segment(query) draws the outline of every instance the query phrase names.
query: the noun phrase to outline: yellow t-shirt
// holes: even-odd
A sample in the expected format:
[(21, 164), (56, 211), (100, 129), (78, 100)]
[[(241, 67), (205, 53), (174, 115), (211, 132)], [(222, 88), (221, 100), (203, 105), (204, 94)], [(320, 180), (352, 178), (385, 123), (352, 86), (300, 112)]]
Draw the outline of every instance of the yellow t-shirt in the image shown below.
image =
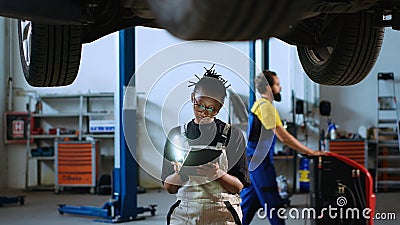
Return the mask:
[(282, 126), (282, 122), (278, 112), (277, 110), (270, 101), (264, 98), (259, 98), (253, 105), (251, 112), (256, 115), (261, 122), (265, 129), (269, 130), (270, 129), (274, 129), (275, 127)]

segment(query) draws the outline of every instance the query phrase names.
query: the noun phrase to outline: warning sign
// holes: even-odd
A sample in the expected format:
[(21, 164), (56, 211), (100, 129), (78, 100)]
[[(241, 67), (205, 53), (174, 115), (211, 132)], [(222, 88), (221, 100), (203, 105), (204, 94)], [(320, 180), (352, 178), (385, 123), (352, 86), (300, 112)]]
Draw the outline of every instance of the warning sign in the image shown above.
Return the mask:
[(33, 120), (29, 116), (27, 112), (6, 112), (5, 115), (5, 124), (6, 132), (4, 132), (5, 136), (5, 143), (9, 144), (10, 143), (26, 143), (28, 136), (28, 125), (30, 124), (32, 130), (33, 124)]
[(25, 127), (24, 126), (24, 120), (13, 120), (12, 123), (12, 137), (15, 138), (24, 138), (24, 131)]

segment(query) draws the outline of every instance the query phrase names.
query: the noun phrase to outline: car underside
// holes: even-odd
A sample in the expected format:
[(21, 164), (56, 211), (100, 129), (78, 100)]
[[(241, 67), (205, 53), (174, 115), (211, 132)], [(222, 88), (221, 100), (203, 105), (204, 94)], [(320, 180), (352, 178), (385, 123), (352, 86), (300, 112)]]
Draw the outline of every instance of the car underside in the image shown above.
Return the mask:
[(12, 1), (0, 0), (0, 15), (20, 19), (19, 30), (21, 57), (25, 78), (31, 86), (61, 86), (71, 84), (75, 79), (78, 71), (82, 44), (94, 41), (110, 33), (131, 27), (140, 26), (163, 28), (177, 37), (188, 40), (243, 41), (275, 37), (297, 47), (299, 57), (305, 72), (316, 83), (328, 85), (351, 85), (356, 84), (365, 78), (374, 65), (379, 54), (383, 39), (384, 27), (391, 27), (396, 30), (400, 29), (400, 0), (306, 0), (302, 1), (288, 0), (254, 0), (250, 1), (236, 0), (66, 0), (16, 0)]

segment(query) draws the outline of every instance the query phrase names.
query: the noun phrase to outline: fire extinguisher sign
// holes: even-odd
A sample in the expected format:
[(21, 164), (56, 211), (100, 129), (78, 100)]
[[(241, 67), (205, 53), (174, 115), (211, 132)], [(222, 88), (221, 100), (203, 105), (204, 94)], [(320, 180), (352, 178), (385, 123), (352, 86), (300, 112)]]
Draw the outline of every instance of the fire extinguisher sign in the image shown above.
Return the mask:
[(12, 123), (12, 137), (15, 138), (24, 138), (24, 120), (13, 120)]

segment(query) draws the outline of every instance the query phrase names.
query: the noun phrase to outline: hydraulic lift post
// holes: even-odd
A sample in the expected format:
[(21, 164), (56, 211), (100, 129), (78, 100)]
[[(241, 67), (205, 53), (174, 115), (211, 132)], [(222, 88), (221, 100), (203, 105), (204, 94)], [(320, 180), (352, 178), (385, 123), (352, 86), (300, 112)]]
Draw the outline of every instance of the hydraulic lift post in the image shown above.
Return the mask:
[(148, 211), (155, 216), (155, 204), (148, 207), (137, 207), (137, 176), (138, 166), (133, 156), (136, 152), (136, 102), (135, 83), (132, 79), (135, 71), (135, 32), (134, 28), (119, 31), (119, 83), (118, 114), (119, 122), (116, 130), (119, 135), (119, 147), (115, 149), (115, 162), (113, 174), (113, 187), (112, 200), (105, 203), (102, 207), (80, 206), (80, 207), (61, 205), (58, 210), (60, 214), (66, 213), (90, 216), (102, 217), (108, 222), (118, 223), (144, 219), (144, 217), (138, 217), (138, 215)]

